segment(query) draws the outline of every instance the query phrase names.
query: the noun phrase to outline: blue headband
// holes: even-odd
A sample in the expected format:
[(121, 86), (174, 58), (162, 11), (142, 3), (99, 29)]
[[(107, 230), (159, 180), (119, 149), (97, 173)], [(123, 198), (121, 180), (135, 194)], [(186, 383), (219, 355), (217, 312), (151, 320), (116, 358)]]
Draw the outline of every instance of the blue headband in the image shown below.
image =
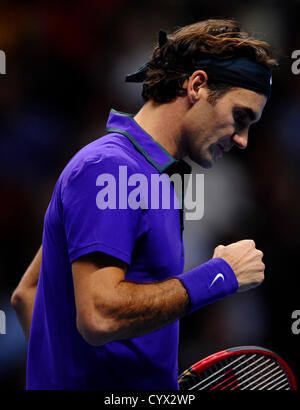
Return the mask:
[[(226, 59), (222, 59), (214, 57), (211, 57), (198, 61), (192, 69), (167, 63), (163, 68), (191, 75), (195, 70), (204, 70), (207, 74), (210, 81), (233, 85), (234, 86), (249, 89), (263, 94), (270, 98), (272, 81), (272, 74), (271, 69), (263, 65), (257, 63), (245, 57)], [(127, 75), (125, 82), (146, 82), (148, 69), (152, 67), (151, 63), (146, 63), (135, 72)], [(166, 34), (162, 31), (159, 32), (159, 46), (161, 47), (166, 43), (167, 39)]]

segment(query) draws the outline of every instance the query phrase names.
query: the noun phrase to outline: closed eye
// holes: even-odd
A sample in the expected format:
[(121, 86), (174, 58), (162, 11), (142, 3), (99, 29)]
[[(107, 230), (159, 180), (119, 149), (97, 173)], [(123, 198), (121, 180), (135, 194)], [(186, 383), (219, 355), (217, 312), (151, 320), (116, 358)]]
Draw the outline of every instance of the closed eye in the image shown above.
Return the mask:
[(237, 128), (239, 129), (243, 129), (249, 126), (250, 120), (249, 115), (243, 110), (234, 110), (233, 117)]

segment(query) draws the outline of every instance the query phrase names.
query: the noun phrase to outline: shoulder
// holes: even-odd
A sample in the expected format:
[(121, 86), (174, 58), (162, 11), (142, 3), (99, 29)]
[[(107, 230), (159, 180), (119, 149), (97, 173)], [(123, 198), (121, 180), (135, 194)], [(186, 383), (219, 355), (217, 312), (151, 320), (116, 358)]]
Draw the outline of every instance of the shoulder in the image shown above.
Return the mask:
[(62, 190), (67, 186), (74, 183), (78, 180), (87, 179), (96, 179), (100, 174), (105, 173), (117, 174), (120, 166), (126, 166), (128, 173), (138, 173), (142, 171), (143, 167), (143, 162), (130, 141), (125, 136), (117, 134), (107, 134), (82, 148), (81, 150), (76, 153), (66, 166), (60, 177), (60, 182)]

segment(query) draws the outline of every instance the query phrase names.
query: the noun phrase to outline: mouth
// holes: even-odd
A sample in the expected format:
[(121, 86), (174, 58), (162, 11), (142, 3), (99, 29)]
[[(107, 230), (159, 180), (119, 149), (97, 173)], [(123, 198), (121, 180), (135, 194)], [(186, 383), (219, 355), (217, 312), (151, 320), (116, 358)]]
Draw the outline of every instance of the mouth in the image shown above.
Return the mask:
[(222, 143), (218, 143), (214, 145), (214, 157), (217, 159), (222, 157), (224, 152), (229, 152), (232, 147), (230, 145), (226, 145)]
[(224, 152), (226, 153), (230, 151), (233, 146), (233, 145), (230, 141), (223, 139), (223, 140), (216, 142), (209, 147), (209, 150), (211, 154), (215, 160), (222, 157)]
[(223, 151), (224, 151), (221, 145), (220, 144), (216, 144), (215, 147), (214, 151), (214, 155), (216, 159), (219, 158), (223, 156)]
[(222, 152), (229, 152), (231, 148), (231, 146), (227, 146), (220, 143), (217, 144), (217, 145)]

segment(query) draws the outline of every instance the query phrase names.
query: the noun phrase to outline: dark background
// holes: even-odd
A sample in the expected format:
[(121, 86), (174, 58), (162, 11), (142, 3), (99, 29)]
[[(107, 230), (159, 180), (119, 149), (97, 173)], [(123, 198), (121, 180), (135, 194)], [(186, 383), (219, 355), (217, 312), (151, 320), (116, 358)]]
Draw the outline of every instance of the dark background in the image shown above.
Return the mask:
[(169, 32), (178, 27), (211, 17), (232, 17), (238, 19), (244, 28), (261, 39), (270, 41), (279, 56), (280, 68), (274, 73), (272, 98), (268, 103), (261, 121), (250, 132), (249, 145), (246, 151), (233, 150), (208, 171), (195, 167), (195, 171), (205, 173), (205, 213), (201, 221), (185, 222), (186, 270), (212, 257), (214, 246), (252, 237), (265, 255), (266, 278), (262, 286), (247, 293), (235, 295), (192, 314), (182, 320), (179, 359), (180, 372), (206, 355), (228, 347), (243, 345), (259, 345), (274, 350), (288, 362), (300, 380), (299, 336), (291, 334), (292, 312), (300, 308), (299, 291), (299, 241), (300, 77), (291, 73), (292, 51), (300, 48), (300, 1), (224, 1), (165, 0), (146, 2), (125, 0), (25, 1), (8, 0), (0, 2), (0, 49), (6, 52), (6, 74), (0, 76), (0, 308), (6, 313), (7, 334), (0, 336), (0, 389), (21, 389), (25, 388), (26, 343), (15, 314), (10, 307), (10, 296), (40, 245), (44, 216), (55, 182), (66, 163), (77, 150), (91, 141), (104, 135), (106, 121), (110, 108), (135, 113), (142, 104), (141, 85), (124, 83), (124, 76), (146, 62), (156, 42), (159, 28)]

